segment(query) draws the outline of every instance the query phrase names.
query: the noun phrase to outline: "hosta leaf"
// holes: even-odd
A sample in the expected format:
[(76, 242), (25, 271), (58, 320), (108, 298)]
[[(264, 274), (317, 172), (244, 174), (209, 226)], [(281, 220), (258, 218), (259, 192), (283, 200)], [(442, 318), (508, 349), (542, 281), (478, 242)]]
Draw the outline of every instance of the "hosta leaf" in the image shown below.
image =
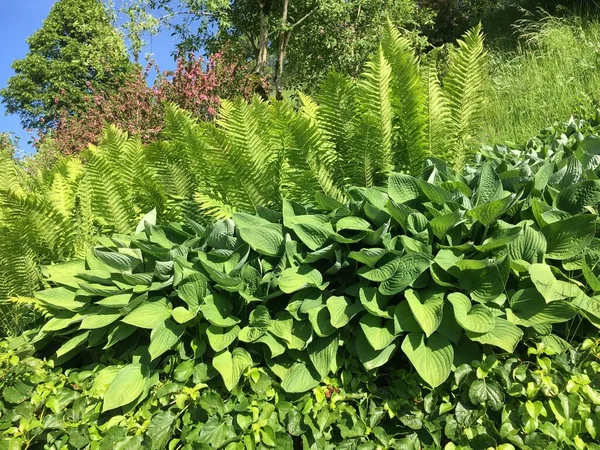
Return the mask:
[(600, 292), (600, 280), (593, 270), (594, 266), (592, 259), (589, 255), (585, 255), (582, 261), (582, 272), (587, 283), (590, 288), (595, 292)]
[(230, 392), (238, 383), (240, 378), (244, 371), (252, 365), (252, 359), (249, 353), (245, 350), (241, 348), (236, 348), (232, 352), (224, 351), (216, 355), (213, 359), (213, 365), (217, 371), (221, 374), (226, 387)]
[(173, 318), (176, 322), (181, 324), (186, 323), (194, 319), (198, 315), (194, 312), (192, 312), (183, 307), (179, 306), (179, 307), (174, 308), (171, 312)]
[(326, 300), (326, 305), (329, 312), (332, 326), (336, 328), (341, 328), (347, 325), (348, 323), (356, 314), (364, 309), (363, 305), (359, 302), (353, 303), (350, 300), (343, 296), (331, 296)]
[(423, 193), (432, 203), (437, 204), (444, 204), (450, 202), (454, 200), (453, 194), (443, 188), (431, 183), (421, 179), (417, 179), (418, 185)]
[(451, 213), (437, 216), (431, 219), (430, 224), (435, 235), (439, 240), (443, 239), (450, 230), (462, 222), (462, 218), (463, 214), (461, 210), (457, 210)]
[(374, 269), (370, 269), (369, 267), (363, 267), (358, 270), (357, 273), (364, 278), (371, 281), (378, 282), (382, 282), (388, 280), (394, 276), (397, 270), (400, 263), (400, 258), (396, 258), (388, 262), (382, 266)]
[(486, 162), (481, 169), (478, 186), (474, 199), (475, 206), (482, 205), (501, 198), (503, 190), (501, 181), (495, 171), (491, 162)]
[(495, 325), (495, 317), (485, 305), (472, 305), (470, 299), (462, 293), (450, 293), (447, 298), (452, 304), (454, 311), (454, 315), (457, 322), (463, 329), (477, 333), (486, 333), (494, 329)]
[(102, 410), (104, 412), (124, 406), (134, 401), (143, 393), (146, 382), (145, 370), (142, 364), (134, 363), (125, 366), (119, 371), (108, 386), (104, 395), (104, 400)]
[(582, 253), (583, 249), (590, 244), (595, 234), (596, 228), (596, 215), (586, 214), (576, 216), (546, 225), (542, 228), (542, 232), (546, 238), (548, 245), (548, 251), (546, 256), (551, 259), (564, 260), (575, 256)]
[(128, 293), (123, 294), (118, 294), (105, 298), (95, 303), (97, 305), (109, 308), (123, 308), (128, 305), (130, 301), (134, 294)]
[(241, 329), (236, 325), (232, 327), (228, 328), (223, 328), (210, 325), (206, 331), (207, 336), (210, 346), (215, 352), (219, 352), (223, 350), (233, 343), (239, 334)]
[(348, 254), (348, 258), (353, 259), (366, 265), (369, 267), (373, 268), (382, 257), (388, 253), (388, 250), (380, 248), (363, 248), (359, 251), (353, 251)]
[(443, 318), (443, 308), (444, 304), (443, 293), (431, 295), (423, 301), (422, 300), (418, 292), (408, 288), (404, 293), (409, 306), (412, 313), (417, 322), (427, 337), (431, 336), (439, 327)]
[(223, 295), (215, 294), (216, 295), (211, 295), (205, 298), (205, 303), (200, 306), (200, 310), (207, 321), (214, 326), (223, 327), (230, 327), (235, 325), (241, 321), (239, 319), (231, 315), (232, 306), (228, 298)]
[(337, 330), (331, 323), (331, 317), (328, 309), (325, 305), (321, 305), (308, 311), (309, 320), (311, 324), (316, 335), (323, 337), (328, 336), (336, 332)]
[(48, 281), (57, 284), (70, 287), (75, 289), (79, 288), (79, 279), (74, 275), (85, 271), (85, 260), (74, 260), (40, 267), (42, 272)]
[(391, 318), (390, 312), (387, 310), (388, 298), (372, 287), (361, 287), (359, 290), (359, 298), (363, 307), (372, 315), (384, 318)]
[(518, 291), (511, 297), (511, 309), (507, 310), (507, 319), (513, 324), (530, 327), (537, 325), (549, 324), (565, 322), (573, 318), (576, 314), (576, 310), (567, 301), (558, 300), (547, 303), (543, 297), (534, 289), (529, 288)]
[(561, 190), (555, 199), (554, 206), (561, 210), (565, 211), (571, 214), (577, 214), (585, 211), (585, 206), (597, 207), (598, 203), (600, 203), (600, 180), (587, 180), (567, 187)]
[(454, 349), (448, 340), (436, 332), (427, 339), (423, 333), (414, 332), (408, 334), (403, 341), (402, 345), (402, 349), (423, 380), (433, 387), (437, 387), (445, 381), (450, 374), (454, 357)]
[(485, 226), (489, 226), (506, 212), (514, 202), (516, 197), (515, 195), (510, 195), (501, 199), (492, 201), (488, 203), (482, 204), (468, 212), (474, 219), (480, 222)]
[(458, 277), (460, 287), (469, 293), (474, 300), (482, 302), (490, 301), (494, 299), (504, 292), (510, 269), (510, 259), (506, 255), (496, 260), (462, 260), (457, 262), (456, 265), (460, 270)]
[(50, 309), (72, 311), (74, 312), (82, 310), (88, 303), (76, 299), (76, 295), (74, 291), (68, 289), (63, 287), (58, 287), (36, 292), (34, 296)]
[(427, 255), (416, 253), (411, 253), (400, 258), (396, 272), (392, 278), (383, 282), (379, 287), (380, 292), (385, 295), (395, 295), (401, 292), (409, 286), (424, 272), (429, 268), (432, 262), (431, 258)]
[(281, 386), (287, 393), (302, 393), (308, 391), (318, 385), (320, 381), (319, 375), (315, 370), (304, 363), (296, 363), (286, 375), (281, 384)]
[(253, 249), (260, 254), (268, 256), (277, 256), (281, 251), (284, 240), (281, 225), (268, 223), (266, 225), (249, 227), (239, 227), (240, 237)]
[(185, 331), (186, 327), (184, 324), (178, 324), (170, 320), (166, 320), (159, 324), (152, 330), (150, 338), (150, 344), (148, 350), (152, 361), (153, 360), (160, 356), (177, 344)]
[(501, 348), (509, 353), (514, 353), (516, 346), (523, 336), (523, 332), (515, 325), (502, 318), (496, 317), (494, 329), (486, 333), (476, 333), (467, 331), (466, 334), (472, 340), (479, 343), (492, 345)]
[(284, 292), (289, 294), (308, 287), (313, 287), (322, 288), (323, 280), (321, 273), (319, 271), (308, 266), (299, 266), (286, 269), (282, 272), (279, 278), (279, 288)]
[(151, 299), (144, 302), (128, 314), (122, 319), (122, 322), (131, 325), (141, 328), (153, 329), (165, 320), (171, 317), (171, 311), (166, 298), (162, 297), (161, 298)]
[(96, 329), (105, 327), (118, 320), (121, 316), (121, 314), (113, 309), (107, 308), (102, 308), (92, 312), (91, 310), (87, 315), (85, 315), (80, 325), (80, 329)]
[(314, 338), (312, 342), (308, 345), (307, 350), (310, 360), (322, 379), (328, 375), (332, 362), (335, 358), (337, 353), (339, 342), (338, 333), (326, 337), (320, 338), (321, 337)]
[(389, 346), (382, 350), (378, 351), (373, 349), (362, 332), (362, 330), (356, 334), (356, 337), (354, 344), (356, 354), (366, 370), (372, 370), (381, 366), (387, 363), (398, 348), (398, 343), (395, 339)]
[(401, 204), (418, 198), (420, 194), (419, 186), (416, 179), (410, 175), (400, 174), (393, 174), (389, 176), (388, 187), (388, 194), (391, 199), (399, 204)]
[(300, 215), (289, 218), (286, 225), (292, 228), (302, 243), (303, 243), (310, 249), (314, 251), (322, 247), (328, 239), (332, 237), (335, 233), (331, 224), (328, 220), (326, 216), (308, 215)]
[(546, 301), (549, 302), (566, 298), (571, 298), (579, 296), (580, 290), (573, 284), (557, 280), (554, 275), (549, 265), (543, 264), (531, 264), (528, 269), (531, 279), (536, 288)]
[(337, 231), (349, 230), (354, 231), (371, 231), (371, 224), (367, 221), (359, 217), (348, 216), (340, 219), (335, 225)]
[(56, 350), (56, 354), (57, 358), (59, 358), (67, 354), (77, 348), (81, 347), (86, 343), (90, 333), (91, 332), (87, 331), (78, 334), (72, 337), (60, 347)]
[(188, 306), (190, 310), (195, 311), (208, 293), (207, 286), (207, 280), (201, 273), (196, 273), (194, 278), (179, 285), (177, 289), (177, 294)]
[(513, 227), (501, 230), (500, 230), (487, 239), (486, 239), (484, 243), (480, 245), (475, 245), (476, 249), (481, 252), (485, 252), (495, 250), (506, 246), (518, 239), (521, 234), (523, 230), (521, 227)]
[(536, 230), (528, 225), (524, 225), (522, 234), (518, 235), (517, 239), (510, 243), (508, 247), (509, 254), (512, 260), (523, 260), (532, 263), (538, 263), (543, 262), (544, 256), (547, 250), (547, 244), (546, 239), (542, 232)]
[(375, 350), (382, 350), (391, 344), (395, 337), (394, 328), (394, 324), (392, 320), (388, 320), (368, 314), (364, 314), (360, 319), (359, 323), (364, 335), (371, 346)]

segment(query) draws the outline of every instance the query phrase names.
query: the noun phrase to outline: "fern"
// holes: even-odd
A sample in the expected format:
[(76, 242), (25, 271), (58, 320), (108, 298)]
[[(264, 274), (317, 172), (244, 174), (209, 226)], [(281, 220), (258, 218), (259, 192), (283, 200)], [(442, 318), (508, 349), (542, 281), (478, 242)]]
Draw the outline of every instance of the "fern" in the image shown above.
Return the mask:
[(465, 34), (462, 40), (458, 40), (458, 48), (451, 49), (450, 55), (451, 61), (444, 84), (452, 119), (453, 127), (452, 131), (457, 143), (450, 160), (456, 169), (461, 169), (465, 165), (471, 153), (469, 145), (481, 124), (483, 111), (482, 104), (484, 100), (482, 87), (485, 77), (485, 60), (486, 52), (484, 48), (484, 40), (481, 23)]
[(395, 165), (401, 170), (417, 175), (421, 172), (425, 158), (431, 155), (427, 137), (427, 125), (428, 115), (424, 107), (426, 103), (426, 92), (422, 83), (419, 61), (409, 40), (401, 35), (399, 31), (388, 21), (384, 29), (382, 44), (384, 54), (392, 68), (393, 76), (392, 88), (393, 92), (395, 117), (397, 125), (400, 130), (399, 144), (395, 152)]

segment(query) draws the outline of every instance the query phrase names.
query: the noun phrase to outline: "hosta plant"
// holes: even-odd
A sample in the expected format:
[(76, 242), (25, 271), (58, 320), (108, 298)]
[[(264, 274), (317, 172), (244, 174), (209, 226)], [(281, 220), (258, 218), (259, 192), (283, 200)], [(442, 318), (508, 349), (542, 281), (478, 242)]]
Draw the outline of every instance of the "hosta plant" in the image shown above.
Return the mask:
[(579, 145), (579, 152), (563, 159), (564, 143), (539, 162), (514, 168), (507, 162), (487, 161), (466, 178), (433, 159), (421, 178), (392, 173), (387, 188), (350, 188), (346, 204), (320, 194), (311, 206), (285, 201), (281, 212), (261, 208), (256, 216), (240, 213), (205, 227), (191, 221), (166, 227), (154, 226), (152, 217), (142, 220), (135, 235), (116, 235), (90, 251), (85, 260), (48, 266), (45, 270), (50, 288), (35, 295), (49, 317), (35, 339), (61, 362), (86, 350), (80, 357), (113, 349), (115, 355), (132, 363), (115, 375), (105, 410), (132, 404), (144, 397), (153, 380), (153, 369), (173, 350), (216, 370), (225, 389), (234, 390), (244, 372), (255, 366), (271, 373), (287, 393), (300, 393), (312, 389), (329, 376), (342, 373), (351, 361), (359, 361), (366, 371), (388, 371), (398, 367), (413, 367), (428, 385), (435, 387), (443, 383), (457, 366), (490, 351), (513, 352), (519, 342), (528, 336), (557, 351), (564, 350), (575, 333), (600, 324), (599, 277), (596, 226), (600, 187), (593, 174), (600, 162), (592, 157), (600, 148), (595, 138), (587, 137)]

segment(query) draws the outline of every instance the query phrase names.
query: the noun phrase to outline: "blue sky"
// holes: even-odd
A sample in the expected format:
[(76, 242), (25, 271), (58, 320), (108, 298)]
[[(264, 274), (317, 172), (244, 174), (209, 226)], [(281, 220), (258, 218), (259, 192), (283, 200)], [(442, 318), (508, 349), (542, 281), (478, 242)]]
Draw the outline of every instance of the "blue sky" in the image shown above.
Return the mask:
[[(0, 59), (0, 88), (5, 87), (8, 80), (14, 73), (10, 66), (14, 60), (23, 58), (28, 50), (26, 39), (41, 26), (56, 0), (2, 0), (2, 14), (0, 14), (0, 40), (1, 44)], [(142, 58), (145, 52), (152, 53), (161, 70), (168, 70), (173, 69), (175, 65), (170, 54), (175, 44), (169, 32), (167, 32), (152, 38), (147, 48), (142, 53)], [(13, 132), (20, 137), (19, 147), (28, 154), (34, 150), (27, 142), (31, 139), (27, 132), (21, 127), (18, 116), (14, 115), (5, 115), (4, 107), (0, 104), (0, 132)]]

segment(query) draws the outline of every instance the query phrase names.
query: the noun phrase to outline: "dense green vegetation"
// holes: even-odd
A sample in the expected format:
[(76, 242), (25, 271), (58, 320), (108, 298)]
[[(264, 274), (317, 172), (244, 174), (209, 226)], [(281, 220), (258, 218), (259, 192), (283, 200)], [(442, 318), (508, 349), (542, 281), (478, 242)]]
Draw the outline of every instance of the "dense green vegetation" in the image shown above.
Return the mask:
[[(181, 57), (174, 75), (149, 88), (140, 74), (113, 90), (91, 85), (55, 109), (14, 108), (43, 131), (40, 156), (20, 162), (11, 134), (0, 134), (0, 331), (0, 449), (315, 449), (568, 449), (600, 449), (600, 239), (600, 109), (596, 110), (598, 23), (569, 14), (519, 22), (487, 47), (482, 28), (504, 10), (523, 16), (516, 6), (535, 6), (537, 2), (400, 1), (396, 2), (209, 2), (160, 0), (126, 3), (130, 42), (137, 63), (142, 31), (161, 24), (172, 26), (180, 50), (205, 45), (218, 52), (206, 68), (196, 56)], [(61, 20), (80, 9), (81, 0), (61, 0), (30, 44), (43, 42), (54, 48), (72, 38)], [(110, 10), (94, 1), (99, 16), (88, 36), (123, 51), (123, 41), (109, 22)], [(91, 46), (71, 43), (44, 61), (55, 68), (74, 61), (69, 55)], [(57, 69), (39, 99), (66, 81)], [(132, 133), (107, 125), (99, 143), (100, 125), (109, 116)], [(433, 48), (428, 45), (446, 42), (469, 27), (457, 44)], [(128, 78), (141, 69), (125, 60)], [(157, 10), (167, 13), (159, 23), (148, 14)], [(368, 35), (381, 34), (380, 45)], [(19, 67), (36, 68), (24, 59)]]

